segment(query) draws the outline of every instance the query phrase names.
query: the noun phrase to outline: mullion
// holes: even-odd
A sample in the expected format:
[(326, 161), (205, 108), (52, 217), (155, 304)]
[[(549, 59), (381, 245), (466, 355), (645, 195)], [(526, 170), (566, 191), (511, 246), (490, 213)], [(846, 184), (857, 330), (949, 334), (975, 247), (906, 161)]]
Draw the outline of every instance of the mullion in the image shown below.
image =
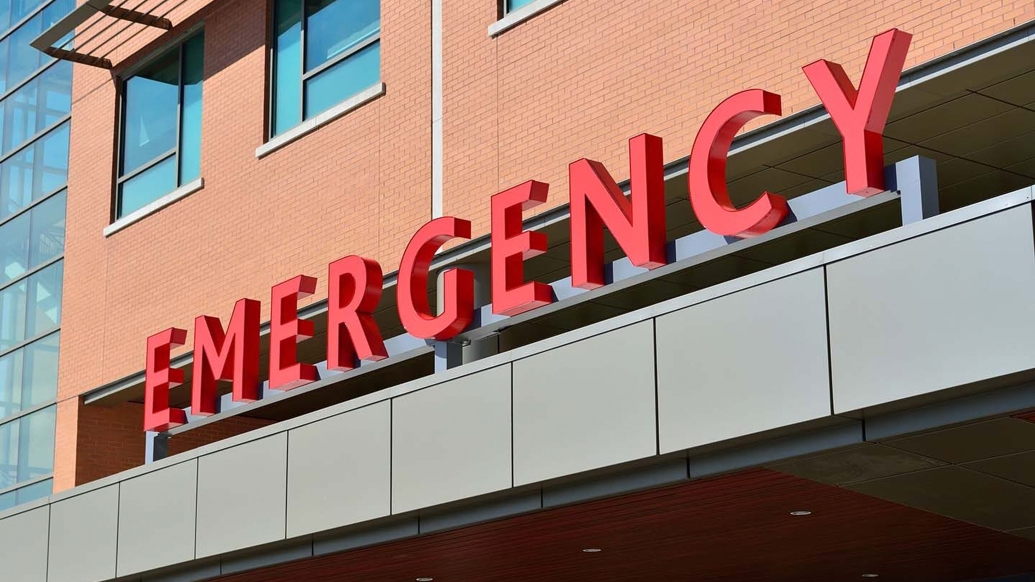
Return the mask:
[(372, 35), (344, 52), (323, 63), (312, 71), (307, 72), (303, 72), (302, 78), (303, 84), (310, 79), (342, 62), (350, 57), (380, 41), (380, 30), (376, 35)]
[(177, 149), (175, 147), (161, 154), (148, 162), (135, 169), (131, 172), (122, 176), (118, 179), (118, 183), (121, 184), (141, 174), (166, 160), (177, 153)]

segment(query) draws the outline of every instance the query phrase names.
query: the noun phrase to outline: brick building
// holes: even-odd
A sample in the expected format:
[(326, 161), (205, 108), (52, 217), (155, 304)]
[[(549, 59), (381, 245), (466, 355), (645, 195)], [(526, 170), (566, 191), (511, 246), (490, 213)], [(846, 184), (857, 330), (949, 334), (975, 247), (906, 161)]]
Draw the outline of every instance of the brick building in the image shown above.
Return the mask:
[[(212, 580), (497, 580), (788, 579), (1031, 580), (1035, 569), (1035, 286), (1032, 198), (1035, 181), (1035, 2), (999, 0), (905, 2), (470, 0), (406, 4), (395, 0), (93, 0), (80, 4), (9, 0), (0, 54), (5, 60), (0, 189), (0, 566), (17, 580), (57, 582)], [(608, 214), (602, 246), (601, 287), (581, 286), (571, 276), (583, 247), (571, 162), (593, 159), (637, 207), (649, 188), (663, 212), (664, 258), (646, 269)], [(728, 166), (714, 165), (741, 214), (764, 190), (779, 195), (790, 209), (756, 232), (721, 232), (695, 202), (695, 148), (720, 102), (750, 88), (779, 95), (776, 108), (731, 127)], [(871, 114), (866, 153), (880, 177), (863, 193), (845, 172), (850, 138), (804, 67), (821, 60), (841, 64), (851, 86), (839, 85), (852, 109), (867, 100), (867, 76), (892, 28), (904, 56), (885, 85), (890, 112)], [(343, 299), (376, 287), (370, 315), (385, 343), (383, 356), (328, 364), (338, 333)], [(542, 233), (546, 244), (501, 270), (507, 234), (496, 197), (530, 180), (540, 181), (514, 228)], [(457, 290), (474, 302), (472, 316), (441, 337), (419, 334), (404, 310), (431, 303), (423, 323), (457, 305)], [(417, 232), (445, 216), (471, 222), (432, 245), (424, 265), (438, 279), (428, 286), (411, 263)], [(501, 314), (504, 275), (551, 285), (546, 298)], [(296, 352), (313, 375), (287, 390), (268, 371)], [(353, 254), (379, 264), (378, 278), (338, 278), (332, 265)], [(273, 337), (292, 322), (293, 300), (312, 333)], [(646, 132), (657, 140), (643, 160), (630, 140)], [(270, 289), (290, 280), (298, 287), (275, 304)], [(183, 341), (148, 342), (168, 329), (184, 330)], [(184, 372), (182, 384), (161, 379), (166, 369)]]

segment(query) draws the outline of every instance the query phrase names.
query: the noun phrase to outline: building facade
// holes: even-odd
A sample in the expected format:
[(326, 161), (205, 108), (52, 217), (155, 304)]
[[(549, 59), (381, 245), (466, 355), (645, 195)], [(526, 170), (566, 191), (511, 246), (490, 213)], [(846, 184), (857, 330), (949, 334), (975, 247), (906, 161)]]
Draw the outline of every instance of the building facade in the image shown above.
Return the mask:
[(33, 582), (372, 580), (796, 579), (1031, 580), (1035, 570), (1035, 252), (1035, 3), (997, 0), (862, 3), (536, 0), (257, 0), (13, 1), (2, 14), (0, 120), (0, 571)]

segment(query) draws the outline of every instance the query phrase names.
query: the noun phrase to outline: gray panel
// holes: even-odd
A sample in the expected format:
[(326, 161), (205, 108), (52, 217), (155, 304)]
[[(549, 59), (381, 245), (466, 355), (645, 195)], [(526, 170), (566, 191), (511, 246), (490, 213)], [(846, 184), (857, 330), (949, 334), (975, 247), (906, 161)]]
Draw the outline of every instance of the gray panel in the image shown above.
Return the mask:
[(419, 522), (419, 529), (421, 534), (456, 528), (472, 524), (484, 522), (538, 510), (542, 508), (542, 496), (538, 489), (513, 496), (509, 496), (458, 508), (452, 507), (445, 511), (437, 513), (421, 514)]
[(223, 575), (249, 570), (253, 570), (269, 566), (308, 558), (313, 556), (313, 544), (310, 538), (300, 540), (295, 540), (233, 555), (233, 556), (221, 558), (221, 571)]
[(285, 539), (287, 433), (280, 433), (199, 458), (197, 507), (198, 513), (196, 557), (200, 558)]
[(508, 364), (439, 384), (393, 399), (393, 436), (392, 479), (393, 513), (400, 513), (509, 488), (512, 482), (511, 467), (511, 370)]
[(415, 536), (419, 534), (418, 518), (414, 517), (406, 517), (393, 520), (378, 520), (375, 524), (357, 529), (353, 528), (346, 531), (313, 536), (313, 552), (316, 556), (348, 550)]
[(648, 320), (514, 362), (514, 485), (522, 485), (656, 455), (656, 418), (653, 322)]
[(116, 566), (119, 486), (116, 484), (53, 503), (51, 507), (50, 541), (48, 582), (94, 582), (115, 577)]
[(823, 273), (817, 268), (713, 300), (657, 318), (658, 397), (661, 454), (704, 445), (829, 416), (830, 402)]
[(1, 576), (6, 580), (30, 582), (47, 582), (48, 536), (50, 509), (48, 505), (39, 508), (14, 515), (0, 521), (0, 548), (4, 557), (0, 568)]
[(678, 482), (688, 479), (688, 468), (686, 458), (681, 457), (621, 472), (607, 475), (597, 476), (585, 481), (544, 488), (542, 492), (542, 507), (550, 507), (580, 502)]
[(846, 412), (1015, 372), (1035, 367), (1035, 300), (1035, 257), (1030, 206), (1025, 205), (880, 249), (828, 266), (830, 329), (835, 412)]
[(1001, 418), (913, 436), (887, 440), (886, 444), (922, 455), (955, 464), (1015, 453), (1035, 450), (1035, 423), (1013, 418)]
[(120, 485), (118, 543), (118, 576), (124, 576), (193, 560), (195, 550), (197, 474), (197, 460), (191, 460), (125, 481)]
[(1035, 489), (956, 466), (949, 466), (845, 486), (848, 489), (956, 519), (999, 530), (1011, 530), (1035, 526)]
[(941, 462), (877, 444), (865, 443), (845, 450), (769, 466), (774, 470), (831, 485), (842, 485), (934, 468), (943, 465)]
[(1023, 453), (1009, 455), (967, 463), (965, 467), (1035, 488), (1035, 450)]
[(384, 401), (292, 430), (289, 434), (287, 532), (290, 537), (331, 529), (391, 515), (391, 403)]

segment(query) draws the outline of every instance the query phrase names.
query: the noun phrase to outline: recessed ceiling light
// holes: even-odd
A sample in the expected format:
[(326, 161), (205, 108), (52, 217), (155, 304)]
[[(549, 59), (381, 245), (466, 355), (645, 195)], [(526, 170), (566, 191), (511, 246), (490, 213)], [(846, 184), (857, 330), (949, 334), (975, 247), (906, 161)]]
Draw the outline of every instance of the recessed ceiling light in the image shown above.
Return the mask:
[(416, 582), (432, 582), (434, 579), (431, 577), (418, 577), (417, 579), (416, 577)]
[(806, 516), (811, 515), (812, 511), (802, 510), (798, 510), (790, 512), (790, 515), (795, 516)]
[(582, 550), (585, 553), (598, 553), (602, 551), (602, 549), (598, 548), (586, 548)]
[(867, 574), (863, 574), (862, 577), (865, 578), (876, 578), (880, 575), (873, 573), (869, 573)]

